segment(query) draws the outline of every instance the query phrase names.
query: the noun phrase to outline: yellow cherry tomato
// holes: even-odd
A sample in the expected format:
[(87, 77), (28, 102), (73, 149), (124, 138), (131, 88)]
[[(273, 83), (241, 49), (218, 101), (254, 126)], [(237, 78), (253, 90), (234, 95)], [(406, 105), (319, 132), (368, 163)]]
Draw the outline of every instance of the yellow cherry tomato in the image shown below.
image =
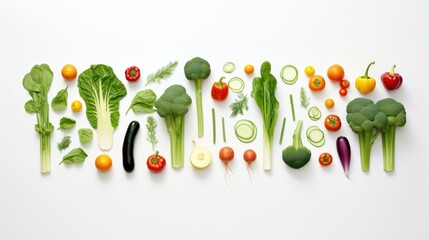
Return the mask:
[(108, 171), (112, 166), (112, 159), (106, 154), (102, 154), (98, 156), (95, 161), (95, 165), (96, 167), (99, 171), (104, 172)]
[(304, 71), (306, 75), (306, 76), (310, 77), (314, 75), (315, 74), (315, 70), (313, 66), (307, 66), (304, 70)]
[(75, 66), (71, 64), (65, 64), (67, 65), (63, 66), (61, 73), (64, 79), (69, 80), (69, 81), (74, 80), (77, 76), (77, 70)]
[(252, 74), (254, 71), (254, 66), (250, 64), (247, 64), (244, 69), (244, 72), (247, 74)]
[(78, 100), (76, 100), (72, 102), (71, 107), (71, 108), (73, 112), (77, 112), (81, 111), (82, 107), (82, 103)]
[(327, 107), (329, 109), (334, 107), (334, 103), (335, 104), (333, 99), (326, 99), (325, 102), (326, 109)]

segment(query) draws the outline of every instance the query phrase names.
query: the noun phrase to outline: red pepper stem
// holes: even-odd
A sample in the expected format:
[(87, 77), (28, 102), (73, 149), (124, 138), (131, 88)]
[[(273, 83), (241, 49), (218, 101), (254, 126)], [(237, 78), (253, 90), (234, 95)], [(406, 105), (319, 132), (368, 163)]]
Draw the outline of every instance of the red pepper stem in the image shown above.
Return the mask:
[(364, 77), (365, 78), (369, 78), (368, 74), (370, 66), (376, 63), (374, 62), (376, 61), (373, 61), (367, 66), (366, 71)]
[(222, 87), (223, 85), (223, 84), (222, 80), (225, 79), (225, 76), (222, 76), (218, 82), (217, 85), (218, 87)]
[(395, 72), (396, 65), (393, 65), (390, 73), (391, 76), (394, 76)]
[(151, 161), (153, 164), (157, 164), (158, 162), (159, 161), (157, 156), (158, 156), (159, 151), (158, 150), (154, 152), (156, 153), (153, 154), (153, 157)]

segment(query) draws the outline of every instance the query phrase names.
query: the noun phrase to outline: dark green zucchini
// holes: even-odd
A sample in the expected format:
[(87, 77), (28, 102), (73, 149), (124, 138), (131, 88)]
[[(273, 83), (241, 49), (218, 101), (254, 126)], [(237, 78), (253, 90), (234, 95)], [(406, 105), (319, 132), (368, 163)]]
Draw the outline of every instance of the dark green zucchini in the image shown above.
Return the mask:
[(134, 155), (134, 143), (135, 137), (140, 127), (140, 126), (139, 122), (135, 121), (133, 121), (129, 124), (124, 140), (122, 152), (123, 158), (123, 166), (125, 171), (127, 172), (131, 172), (133, 171), (135, 166)]

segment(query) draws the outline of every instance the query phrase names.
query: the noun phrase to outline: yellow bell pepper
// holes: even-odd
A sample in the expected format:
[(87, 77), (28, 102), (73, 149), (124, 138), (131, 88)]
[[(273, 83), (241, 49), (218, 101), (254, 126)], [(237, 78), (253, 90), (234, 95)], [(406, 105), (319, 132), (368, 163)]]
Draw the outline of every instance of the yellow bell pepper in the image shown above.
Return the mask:
[(375, 88), (376, 84), (376, 80), (372, 77), (369, 77), (368, 74), (369, 69), (371, 65), (375, 64), (375, 60), (368, 65), (368, 66), (366, 70), (365, 75), (357, 77), (355, 83), (356, 88), (360, 93), (365, 94), (372, 92)]

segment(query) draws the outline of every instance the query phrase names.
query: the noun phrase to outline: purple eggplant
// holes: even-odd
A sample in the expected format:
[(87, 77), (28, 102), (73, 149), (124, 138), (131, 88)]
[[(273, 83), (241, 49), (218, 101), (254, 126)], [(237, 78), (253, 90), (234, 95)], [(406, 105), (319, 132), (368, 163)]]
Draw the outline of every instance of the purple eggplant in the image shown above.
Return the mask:
[(349, 178), (349, 170), (351, 157), (351, 153), (350, 146), (349, 142), (347, 138), (343, 136), (341, 136), (337, 138), (336, 144), (338, 155), (342, 165), (344, 171), (347, 178)]

